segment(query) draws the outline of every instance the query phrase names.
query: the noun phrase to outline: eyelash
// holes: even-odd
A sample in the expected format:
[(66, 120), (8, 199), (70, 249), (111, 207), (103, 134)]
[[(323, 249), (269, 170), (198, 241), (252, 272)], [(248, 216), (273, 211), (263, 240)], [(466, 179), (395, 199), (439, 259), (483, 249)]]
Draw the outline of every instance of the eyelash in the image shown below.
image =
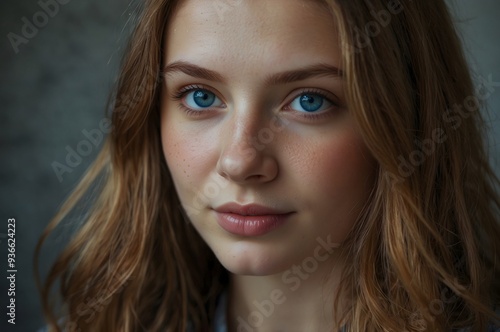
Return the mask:
[[(298, 97), (305, 94), (312, 94), (320, 96), (330, 102), (333, 106), (332, 105), (333, 110), (324, 111), (318, 114), (303, 114), (299, 116), (308, 120), (315, 120), (330, 116), (335, 113), (332, 111), (336, 109), (340, 108), (339, 104), (331, 99), (335, 99), (331, 94), (319, 89), (306, 88), (308, 89), (303, 89), (294, 94), (293, 98), (283, 108), (288, 111), (292, 102)], [(204, 115), (209, 110), (201, 112), (197, 110), (194, 110), (186, 106), (182, 103), (182, 99), (191, 91), (201, 89), (206, 90), (217, 95), (217, 93), (208, 87), (202, 85), (193, 84), (184, 87), (177, 91), (172, 94), (171, 98), (176, 101), (180, 101), (179, 106), (188, 116), (196, 117)]]
[(189, 116), (194, 117), (201, 116), (206, 113), (206, 111), (202, 112), (195, 110), (192, 109), (186, 106), (182, 103), (182, 99), (190, 92), (200, 89), (206, 90), (217, 95), (217, 93), (211, 89), (205, 86), (201, 85), (188, 85), (173, 93), (171, 97), (172, 97), (172, 99), (179, 102), (179, 107)]
[(291, 99), (286, 105), (284, 109), (288, 111), (291, 107), (291, 103), (298, 97), (302, 95), (308, 94), (312, 94), (320, 96), (328, 101), (332, 104), (332, 108), (328, 110), (319, 113), (301, 114), (300, 116), (309, 120), (316, 120), (324, 118), (333, 115), (334, 113), (333, 111), (339, 108), (339, 104), (331, 99), (335, 99), (332, 94), (322, 90), (313, 88), (305, 88), (307, 89), (302, 89), (295, 93)]

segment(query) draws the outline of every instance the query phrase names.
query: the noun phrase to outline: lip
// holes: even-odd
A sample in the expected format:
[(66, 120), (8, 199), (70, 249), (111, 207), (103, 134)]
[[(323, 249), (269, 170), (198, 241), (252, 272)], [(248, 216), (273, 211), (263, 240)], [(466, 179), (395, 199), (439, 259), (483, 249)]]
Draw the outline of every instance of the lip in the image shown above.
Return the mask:
[(232, 234), (249, 237), (254, 236), (258, 236), (266, 234), (283, 225), (294, 212), (279, 210), (255, 204), (244, 205), (240, 205), (236, 203), (229, 203), (213, 209), (215, 211), (217, 222), (223, 229)]

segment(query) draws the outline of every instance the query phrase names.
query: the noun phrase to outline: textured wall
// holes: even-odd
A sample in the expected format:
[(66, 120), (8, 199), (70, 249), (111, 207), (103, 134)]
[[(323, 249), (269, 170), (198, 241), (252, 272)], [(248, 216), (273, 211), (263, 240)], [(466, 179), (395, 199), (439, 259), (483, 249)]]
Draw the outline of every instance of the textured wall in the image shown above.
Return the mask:
[(486, 100), (487, 108), (484, 112), (485, 117), (488, 121), (490, 126), (490, 130), (489, 134), (490, 140), (489, 146), (492, 163), (496, 169), (496, 173), (500, 175), (500, 23), (499, 19), (500, 15), (500, 1), (496, 0), (481, 0), (477, 1), (459, 0), (452, 0), (447, 1), (456, 12), (457, 22), (458, 26), (462, 32), (470, 65), (475, 73), (475, 77), (482, 81), (483, 78), (496, 82), (490, 85), (494, 88), (490, 97)]
[[(0, 96), (1, 105), (0, 124), (1, 163), (0, 168), (0, 233), (7, 234), (7, 217), (16, 217), (16, 262), (17, 268), (16, 293), (16, 326), (8, 325), (6, 316), (7, 294), (6, 270), (7, 250), (6, 238), (0, 239), (0, 331), (34, 331), (42, 325), (38, 294), (33, 279), (32, 262), (35, 245), (43, 229), (95, 156), (96, 147), (92, 145), (92, 154), (75, 163), (71, 173), (64, 173), (60, 182), (51, 165), (55, 160), (64, 164), (68, 147), (76, 149), (79, 142), (86, 138), (81, 131), (97, 128), (104, 115), (108, 94), (115, 79), (128, 29), (124, 28), (129, 17), (129, 2), (120, 0), (59, 1), (59, 8), (48, 8), (55, 13), (44, 21), (43, 10), (37, 0), (1, 0), (0, 5), (1, 25), (0, 78), (2, 85)], [(66, 226), (55, 235), (43, 252), (42, 270), (46, 271), (56, 253), (65, 242), (69, 230)], [(8, 38), (10, 31), (26, 39), (18, 47), (17, 54)], [(39, 26), (38, 31), (24, 28), (26, 19), (33, 24), (33, 17)]]
[[(76, 149), (87, 133), (98, 127), (103, 116), (108, 94), (115, 78), (125, 39), (128, 33), (131, 9), (128, 1), (111, 0), (107, 1), (90, 0), (84, 1), (59, 0), (59, 8), (48, 8), (55, 15), (43, 15), (43, 8), (36, 0), (1, 0), (0, 5), (1, 24), (0, 79), (2, 86), (0, 93), (0, 184), (0, 331), (33, 331), (42, 325), (38, 296), (33, 280), (32, 261), (35, 244), (43, 229), (94, 157), (97, 150), (96, 146), (87, 146), (92, 154), (75, 161), (70, 173), (65, 173), (58, 179), (51, 165), (55, 160), (64, 164), (69, 150)], [(500, 27), (497, 22), (500, 14), (500, 0), (457, 0), (449, 2), (456, 7), (474, 70), (486, 79), (490, 74), (494, 82), (500, 82)], [(8, 325), (6, 316), (7, 294), (7, 247), (6, 238), (8, 218), (16, 218), (16, 278), (16, 326)], [(492, 134), (491, 152), (494, 158), (498, 159), (500, 132), (499, 128), (500, 84), (496, 84), (496, 90), (489, 99)], [(42, 272), (46, 273), (51, 260), (63, 245), (73, 226), (71, 221), (53, 236), (43, 251)], [(23, 37), (23, 26), (34, 19), (39, 26), (38, 31), (25, 28), (24, 35), (30, 38), (21, 41), (17, 38), (17, 54), (7, 35), (11, 32)]]

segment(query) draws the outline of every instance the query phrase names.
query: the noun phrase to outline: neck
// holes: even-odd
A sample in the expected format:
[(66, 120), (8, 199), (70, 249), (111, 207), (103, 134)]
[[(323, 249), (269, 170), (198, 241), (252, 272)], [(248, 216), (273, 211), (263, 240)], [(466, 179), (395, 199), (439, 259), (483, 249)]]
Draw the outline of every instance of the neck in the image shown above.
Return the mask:
[(308, 268), (308, 264), (294, 265), (287, 270), (274, 275), (264, 276), (253, 276), (231, 275), (231, 280), (228, 299), (228, 323), (229, 331), (245, 332), (296, 331), (337, 331), (340, 325), (335, 319), (334, 308), (334, 302), (342, 270), (344, 265), (335, 253), (328, 258), (329, 259), (318, 264), (316, 269)]

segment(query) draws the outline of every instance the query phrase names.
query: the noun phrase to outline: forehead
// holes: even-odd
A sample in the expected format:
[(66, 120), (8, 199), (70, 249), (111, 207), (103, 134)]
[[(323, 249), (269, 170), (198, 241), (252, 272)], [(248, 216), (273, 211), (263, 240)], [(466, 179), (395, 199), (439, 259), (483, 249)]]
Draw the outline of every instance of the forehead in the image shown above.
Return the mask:
[(270, 66), (281, 65), (285, 59), (291, 63), (304, 61), (305, 56), (313, 57), (322, 62), (338, 62), (339, 46), (333, 17), (323, 1), (301, 0), (185, 0), (180, 5), (167, 25), (166, 42), (166, 62), (181, 60), (187, 61), (214, 60), (230, 63), (236, 61), (253, 64), (266, 62)]

